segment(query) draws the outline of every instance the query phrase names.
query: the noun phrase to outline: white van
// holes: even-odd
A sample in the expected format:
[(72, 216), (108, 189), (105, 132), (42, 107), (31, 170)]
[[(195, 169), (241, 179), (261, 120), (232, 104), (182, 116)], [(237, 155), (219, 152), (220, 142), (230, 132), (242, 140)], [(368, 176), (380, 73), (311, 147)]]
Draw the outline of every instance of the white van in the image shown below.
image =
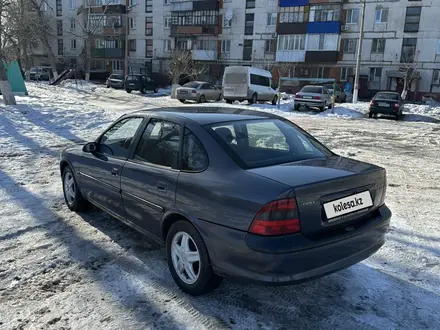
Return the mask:
[(243, 66), (230, 66), (225, 68), (223, 79), (223, 97), (227, 103), (231, 103), (236, 100), (241, 101), (248, 100), (251, 104), (260, 101), (271, 101), (273, 105), (277, 104), (278, 98), (277, 91), (272, 88), (272, 74), (268, 71), (256, 68)]

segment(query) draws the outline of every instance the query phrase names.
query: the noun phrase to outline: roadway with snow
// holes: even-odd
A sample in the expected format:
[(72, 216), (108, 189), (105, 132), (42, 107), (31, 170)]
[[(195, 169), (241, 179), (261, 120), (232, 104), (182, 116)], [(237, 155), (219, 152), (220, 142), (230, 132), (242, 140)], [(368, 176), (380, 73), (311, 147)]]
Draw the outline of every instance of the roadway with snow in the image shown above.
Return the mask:
[(68, 82), (59, 87), (28, 83), (29, 97), (16, 97), (19, 105), (12, 107), (0, 106), (0, 329), (293, 329), (436, 329), (440, 323), (440, 147), (440, 107), (407, 104), (403, 121), (366, 118), (368, 103), (338, 105), (334, 111), (329, 110), (322, 113), (290, 111), (289, 101), (284, 101), (280, 109), (270, 105), (231, 105), (237, 107), (277, 113), (297, 123), (340, 154), (384, 166), (388, 172), (387, 203), (393, 212), (392, 224), (384, 247), (376, 254), (360, 264), (323, 278), (295, 286), (281, 287), (263, 287), (224, 281), (220, 289), (206, 296), (194, 298), (180, 292), (169, 274), (162, 247), (100, 211), (77, 215), (69, 211), (64, 203), (58, 165), (60, 150), (72, 144), (92, 140), (117, 117), (129, 111), (182, 104), (169, 98), (166, 92), (144, 96), (134, 92), (130, 94), (85, 83), (76, 84)]

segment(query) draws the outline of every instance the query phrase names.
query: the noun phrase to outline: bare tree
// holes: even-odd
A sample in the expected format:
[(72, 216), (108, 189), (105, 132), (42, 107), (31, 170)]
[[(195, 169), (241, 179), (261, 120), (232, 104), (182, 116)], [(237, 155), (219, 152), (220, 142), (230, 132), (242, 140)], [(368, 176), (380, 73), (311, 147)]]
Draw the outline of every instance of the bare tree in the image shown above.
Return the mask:
[(401, 96), (402, 100), (406, 100), (408, 92), (411, 90), (412, 84), (415, 81), (419, 78), (419, 73), (416, 69), (418, 62), (418, 53), (413, 56), (409, 56), (406, 52), (402, 53), (401, 64), (399, 71), (403, 72), (403, 85), (404, 83), (403, 90)]
[(16, 103), (15, 97), (12, 91), (12, 89), (7, 77), (6, 65), (7, 63), (7, 56), (6, 51), (11, 43), (10, 43), (8, 35), (8, 19), (10, 19), (10, 14), (8, 10), (11, 4), (10, 0), (0, 0), (0, 90), (2, 94), (5, 105), (15, 105)]
[(171, 97), (174, 98), (176, 97), (176, 90), (181, 75), (184, 74), (191, 79), (195, 79), (206, 71), (206, 67), (199, 63), (199, 62), (192, 59), (192, 50), (180, 50), (176, 49), (171, 53), (171, 57), (169, 61), (168, 74), (171, 79), (172, 83), (172, 90)]

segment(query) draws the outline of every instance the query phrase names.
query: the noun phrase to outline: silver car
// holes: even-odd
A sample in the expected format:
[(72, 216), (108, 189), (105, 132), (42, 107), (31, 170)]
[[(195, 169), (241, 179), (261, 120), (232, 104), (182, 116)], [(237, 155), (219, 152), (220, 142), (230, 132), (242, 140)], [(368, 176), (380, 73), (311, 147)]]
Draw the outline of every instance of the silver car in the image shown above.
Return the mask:
[(210, 100), (219, 101), (223, 99), (222, 91), (213, 86), (213, 85), (206, 82), (198, 81), (195, 81), (184, 84), (182, 87), (177, 88), (176, 95), (177, 99), (183, 103), (187, 100), (195, 101), (199, 103), (203, 103)]
[[(342, 103), (346, 102), (347, 96), (344, 90), (342, 90), (340, 86), (336, 84), (336, 85), (331, 84), (327, 84), (322, 86), (327, 89), (329, 92), (331, 94), (335, 96), (335, 102)], [(334, 89), (335, 87), (335, 91)]]
[(308, 85), (303, 87), (299, 93), (296, 93), (294, 103), (294, 109), (298, 111), (301, 106), (310, 107), (314, 107), (319, 108), (320, 111), (324, 111), (328, 105), (330, 109), (332, 106), (332, 95), (325, 87), (321, 86)]

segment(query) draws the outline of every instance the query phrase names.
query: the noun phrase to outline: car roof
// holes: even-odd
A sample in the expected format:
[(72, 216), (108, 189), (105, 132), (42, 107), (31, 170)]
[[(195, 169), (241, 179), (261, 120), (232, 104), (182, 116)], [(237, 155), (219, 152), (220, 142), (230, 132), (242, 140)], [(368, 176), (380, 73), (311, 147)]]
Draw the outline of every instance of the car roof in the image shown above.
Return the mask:
[(398, 92), (388, 91), (380, 91), (376, 93), (376, 95), (380, 93), (381, 94), (395, 94), (399, 95), (399, 94)]
[(324, 86), (320, 85), (307, 85), (303, 86), (303, 88), (308, 87), (321, 87), (321, 88)]
[(192, 83), (203, 84), (208, 82), (200, 81), (191, 81), (187, 83)]
[(180, 107), (159, 108), (146, 110), (142, 110), (137, 112), (131, 113), (128, 115), (140, 115), (138, 114), (147, 115), (166, 115), (170, 120), (174, 118), (187, 119), (195, 122), (201, 125), (205, 125), (231, 121), (263, 119), (283, 119), (283, 118), (273, 114), (257, 111), (237, 108), (215, 107), (203, 107), (186, 106)]

